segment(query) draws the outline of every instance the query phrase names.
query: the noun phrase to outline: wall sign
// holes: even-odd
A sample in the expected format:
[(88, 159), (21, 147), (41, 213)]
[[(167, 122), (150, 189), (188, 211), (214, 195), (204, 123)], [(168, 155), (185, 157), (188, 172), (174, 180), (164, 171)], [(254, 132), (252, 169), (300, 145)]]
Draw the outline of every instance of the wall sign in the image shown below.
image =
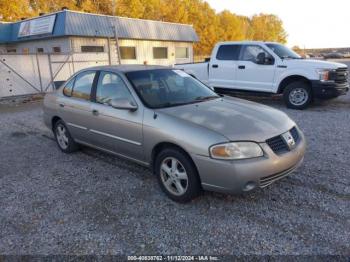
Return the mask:
[(18, 37), (24, 37), (33, 35), (48, 34), (52, 34), (53, 29), (56, 16), (57, 15), (49, 15), (51, 16), (47, 16), (25, 21), (20, 24), (20, 28), (18, 33)]

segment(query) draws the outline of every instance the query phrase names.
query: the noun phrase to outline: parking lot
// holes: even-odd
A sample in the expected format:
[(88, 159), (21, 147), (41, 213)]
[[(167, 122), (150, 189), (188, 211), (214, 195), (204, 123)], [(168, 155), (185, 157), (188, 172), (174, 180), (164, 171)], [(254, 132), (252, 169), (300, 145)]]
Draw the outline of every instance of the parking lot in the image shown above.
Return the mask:
[(0, 113), (0, 253), (5, 254), (212, 254), (279, 254), (305, 255), (328, 254), (350, 255), (350, 116), (350, 94), (333, 100), (318, 102), (307, 110), (299, 111), (286, 109), (280, 99), (258, 98), (248, 98), (282, 110), (295, 120), (306, 135), (308, 146), (304, 163), (294, 174), (267, 187), (242, 196), (234, 196), (205, 192), (202, 196), (188, 204), (182, 205), (171, 201), (162, 193), (155, 178), (149, 170), (130, 162), (85, 147), (79, 152), (68, 155), (61, 152), (54, 142), (52, 133), (43, 125), (41, 101), (16, 106), (1, 105)]

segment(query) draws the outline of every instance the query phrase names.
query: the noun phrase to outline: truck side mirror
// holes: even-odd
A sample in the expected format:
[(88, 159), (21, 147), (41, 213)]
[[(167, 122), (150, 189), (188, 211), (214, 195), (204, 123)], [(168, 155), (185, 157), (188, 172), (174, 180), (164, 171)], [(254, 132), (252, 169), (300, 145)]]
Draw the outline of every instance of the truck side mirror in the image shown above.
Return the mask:
[(261, 64), (262, 65), (266, 63), (266, 54), (264, 52), (260, 52), (257, 56), (256, 61), (257, 64)]

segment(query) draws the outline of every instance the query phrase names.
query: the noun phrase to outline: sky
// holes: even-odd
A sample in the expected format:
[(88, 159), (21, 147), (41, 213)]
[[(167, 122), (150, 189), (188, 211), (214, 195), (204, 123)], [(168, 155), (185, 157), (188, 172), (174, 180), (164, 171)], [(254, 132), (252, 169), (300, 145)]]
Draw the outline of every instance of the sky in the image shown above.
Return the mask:
[(206, 0), (212, 8), (219, 12), (225, 9), (237, 14), (252, 17), (254, 14), (265, 13), (277, 15), (283, 21), (284, 27), (288, 34), (287, 45), (290, 47), (297, 45), (302, 48), (323, 48), (350, 47), (350, 0)]

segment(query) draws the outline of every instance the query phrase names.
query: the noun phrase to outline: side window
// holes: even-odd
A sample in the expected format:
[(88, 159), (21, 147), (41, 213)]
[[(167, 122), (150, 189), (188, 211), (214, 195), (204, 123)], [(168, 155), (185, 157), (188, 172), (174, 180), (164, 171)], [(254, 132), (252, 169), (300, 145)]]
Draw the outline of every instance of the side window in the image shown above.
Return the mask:
[(63, 90), (63, 94), (66, 96), (70, 96), (68, 97), (72, 96), (72, 92), (75, 79), (76, 78), (72, 78), (68, 83), (67, 82)]
[(216, 58), (219, 60), (238, 60), (240, 50), (241, 46), (239, 45), (221, 45), (218, 50)]
[(101, 72), (97, 86), (96, 95), (96, 102), (99, 103), (105, 104), (109, 104), (110, 101), (114, 99), (132, 99), (132, 96), (129, 90), (121, 78), (117, 75), (113, 73), (107, 72)]
[(76, 78), (73, 89), (72, 96), (73, 97), (82, 99), (86, 100), (90, 100), (90, 95), (94, 79), (95, 75), (96, 72), (87, 71), (89, 72), (84, 72), (75, 77)]
[(244, 61), (250, 61), (254, 63), (257, 63), (258, 55), (261, 53), (265, 53), (265, 57), (267, 58), (271, 58), (272, 59), (271, 55), (262, 48), (262, 47), (254, 45), (246, 45), (248, 46), (244, 46), (243, 49), (241, 56), (241, 60)]

